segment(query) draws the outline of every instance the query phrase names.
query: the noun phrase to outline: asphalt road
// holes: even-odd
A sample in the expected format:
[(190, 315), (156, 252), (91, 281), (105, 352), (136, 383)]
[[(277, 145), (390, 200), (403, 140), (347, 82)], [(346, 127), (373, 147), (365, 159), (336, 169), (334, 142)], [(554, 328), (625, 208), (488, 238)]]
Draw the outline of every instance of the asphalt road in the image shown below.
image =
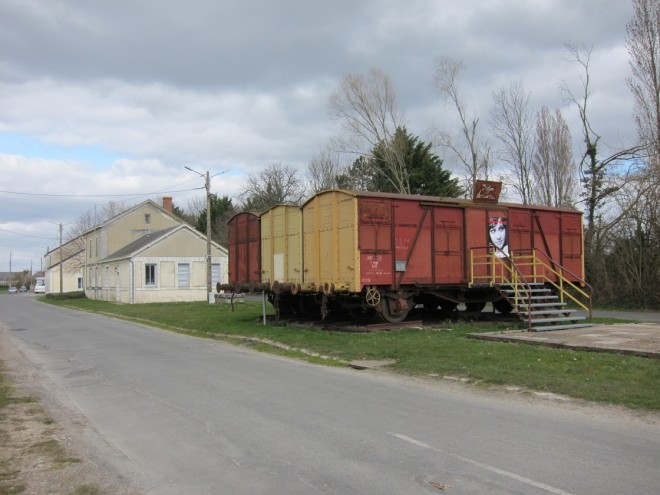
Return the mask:
[(656, 322), (660, 323), (660, 312), (638, 312), (618, 310), (593, 310), (593, 316), (605, 318), (626, 319), (635, 320), (641, 322)]
[(490, 394), (467, 393), (452, 385), (422, 383), (372, 372), (321, 367), (267, 355), (205, 339), (199, 339), (43, 304), (28, 295), (0, 296), (0, 329), (34, 365), (34, 372), (60, 403), (87, 422), (87, 439), (142, 492), (152, 494), (424, 494), (444, 492), (454, 494), (657, 494), (660, 488), (660, 428), (655, 417), (638, 417), (619, 412)]

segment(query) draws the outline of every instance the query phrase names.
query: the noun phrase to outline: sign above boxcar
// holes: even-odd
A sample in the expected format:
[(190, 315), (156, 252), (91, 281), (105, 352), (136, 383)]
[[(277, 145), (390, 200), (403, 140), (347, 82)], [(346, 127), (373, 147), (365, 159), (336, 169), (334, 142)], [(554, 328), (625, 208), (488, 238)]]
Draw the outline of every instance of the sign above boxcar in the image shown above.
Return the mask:
[(473, 200), (476, 203), (494, 204), (498, 203), (502, 185), (502, 183), (493, 181), (477, 180), (474, 187)]

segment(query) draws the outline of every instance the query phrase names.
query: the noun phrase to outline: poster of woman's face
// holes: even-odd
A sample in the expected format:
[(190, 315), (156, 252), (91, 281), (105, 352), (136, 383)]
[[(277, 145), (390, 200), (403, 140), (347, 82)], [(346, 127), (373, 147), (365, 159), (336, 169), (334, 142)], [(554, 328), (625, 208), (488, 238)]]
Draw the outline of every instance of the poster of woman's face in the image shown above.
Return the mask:
[(488, 220), (488, 226), (489, 242), (494, 248), (494, 253), (499, 257), (506, 257), (509, 255), (508, 244), (508, 237), (507, 218), (503, 217), (490, 217)]

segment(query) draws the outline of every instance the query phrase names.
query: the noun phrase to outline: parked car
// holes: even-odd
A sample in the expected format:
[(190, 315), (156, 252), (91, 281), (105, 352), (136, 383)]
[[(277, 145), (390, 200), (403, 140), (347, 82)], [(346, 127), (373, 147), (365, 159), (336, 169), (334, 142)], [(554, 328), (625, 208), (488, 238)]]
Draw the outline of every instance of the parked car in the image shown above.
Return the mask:
[(16, 294), (18, 291), (16, 287), (9, 287), (8, 292), (8, 294)]
[(20, 287), (19, 292), (27, 292), (27, 290), (26, 285), (25, 287), (24, 285)]
[(44, 293), (46, 292), (45, 287), (45, 285), (36, 285), (34, 288), (34, 293)]

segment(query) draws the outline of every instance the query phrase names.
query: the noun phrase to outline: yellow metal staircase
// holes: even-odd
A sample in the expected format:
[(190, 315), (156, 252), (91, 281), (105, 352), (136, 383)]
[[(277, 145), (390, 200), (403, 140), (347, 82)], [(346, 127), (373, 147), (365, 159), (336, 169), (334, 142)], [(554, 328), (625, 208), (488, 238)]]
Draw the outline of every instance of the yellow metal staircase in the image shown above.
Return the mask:
[[(470, 253), (470, 287), (494, 287), (515, 309), (520, 318), (527, 322), (529, 331), (541, 331), (571, 329), (592, 326), (591, 287), (579, 277), (549, 258), (544, 252), (537, 250), (530, 250), (513, 254), (508, 257), (500, 258), (489, 252), (487, 248), (473, 248)], [(577, 314), (580, 309), (586, 311), (588, 317)], [(569, 302), (579, 309), (569, 308)]]

